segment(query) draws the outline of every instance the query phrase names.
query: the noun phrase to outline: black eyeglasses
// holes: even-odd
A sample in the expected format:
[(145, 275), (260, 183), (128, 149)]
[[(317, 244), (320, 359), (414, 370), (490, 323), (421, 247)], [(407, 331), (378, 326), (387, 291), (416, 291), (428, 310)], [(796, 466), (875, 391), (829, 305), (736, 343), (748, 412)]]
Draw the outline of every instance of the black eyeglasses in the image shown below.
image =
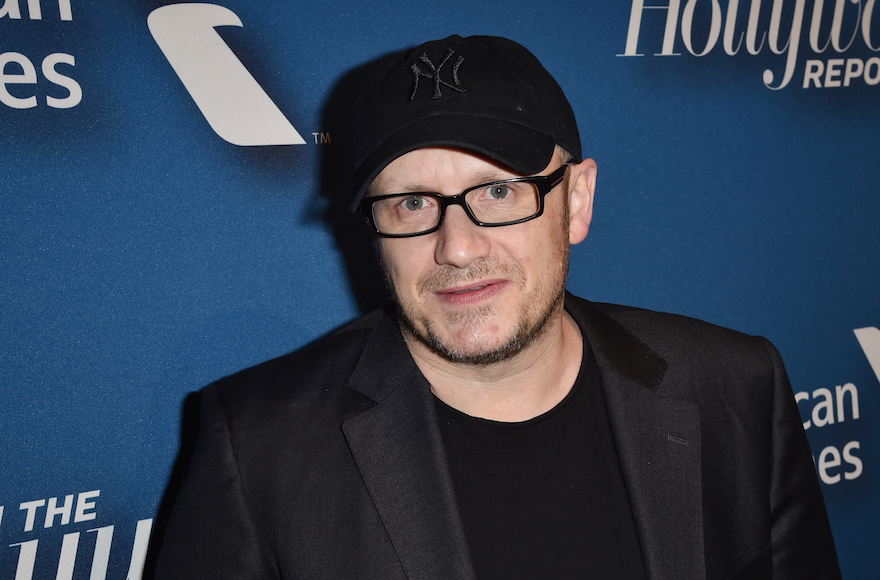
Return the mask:
[(566, 170), (570, 164), (565, 164), (549, 175), (515, 178), (478, 185), (454, 196), (445, 196), (438, 193), (426, 192), (405, 193), (366, 197), (359, 203), (359, 210), (366, 215), (376, 234), (380, 236), (398, 238), (419, 236), (435, 232), (441, 227), (446, 209), (451, 205), (460, 205), (474, 224), (484, 227), (500, 227), (525, 222), (541, 216), (544, 209), (544, 197), (563, 180)]

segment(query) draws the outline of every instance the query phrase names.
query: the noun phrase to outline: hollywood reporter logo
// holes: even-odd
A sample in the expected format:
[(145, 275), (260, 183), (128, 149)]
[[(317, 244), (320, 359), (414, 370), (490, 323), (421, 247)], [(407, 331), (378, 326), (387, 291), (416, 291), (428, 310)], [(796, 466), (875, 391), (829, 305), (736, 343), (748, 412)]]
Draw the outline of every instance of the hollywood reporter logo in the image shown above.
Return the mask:
[[(880, 18), (875, 14), (876, 0), (823, 0), (765, 1), (762, 9), (762, 0), (728, 0), (725, 7), (720, 0), (658, 0), (648, 5), (644, 0), (632, 0), (624, 52), (619, 57), (644, 57), (646, 48), (656, 56), (682, 56), (675, 46), (680, 39), (690, 56), (703, 57), (720, 47), (727, 56), (742, 54), (756, 56), (767, 46), (772, 53), (786, 56), (781, 79), (771, 69), (765, 69), (762, 75), (763, 84), (770, 90), (784, 89), (794, 77), (799, 61), (799, 52), (805, 45), (816, 55), (822, 55), (830, 48), (839, 55), (859, 46), (872, 52), (880, 51), (877, 35)], [(865, 60), (858, 58), (812, 58), (803, 63), (803, 88), (822, 88), (847, 87), (860, 78), (870, 87), (880, 84), (880, 57), (875, 56)], [(642, 24), (647, 20), (657, 25), (657, 17), (665, 21), (661, 44), (657, 45), (652, 38), (640, 44)], [(709, 11), (709, 21), (694, 18), (698, 5)], [(769, 6), (769, 26), (764, 28), (762, 15), (766, 15)], [(743, 24), (738, 16), (741, 12), (747, 16), (747, 23)], [(704, 33), (708, 35), (701, 47), (699, 39)]]
[(167, 5), (154, 10), (147, 19), (148, 27), (154, 39), (211, 127), (220, 137), (232, 144), (242, 146), (277, 145), (302, 145), (305, 141), (216, 31), (217, 26), (244, 26), (238, 16), (227, 8), (210, 4), (188, 3)]

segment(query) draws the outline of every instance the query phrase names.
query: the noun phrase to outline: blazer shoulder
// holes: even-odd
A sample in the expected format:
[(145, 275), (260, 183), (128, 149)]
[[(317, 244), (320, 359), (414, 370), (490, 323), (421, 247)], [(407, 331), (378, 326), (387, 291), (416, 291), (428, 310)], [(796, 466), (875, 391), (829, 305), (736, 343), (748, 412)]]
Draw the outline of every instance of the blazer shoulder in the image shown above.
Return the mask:
[(701, 350), (717, 346), (728, 349), (738, 344), (749, 345), (753, 348), (764, 350), (769, 343), (764, 337), (756, 336), (684, 315), (650, 310), (637, 307), (605, 303), (591, 303), (575, 297), (577, 301), (602, 313), (646, 342), (651, 343), (659, 341), (681, 348), (693, 345)]
[(674, 376), (683, 371), (691, 379), (698, 380), (717, 379), (721, 377), (737, 378), (753, 385), (763, 384), (784, 370), (778, 352), (768, 340), (687, 316), (613, 304), (594, 303), (572, 296), (570, 305), (567, 296), (566, 307), (595, 329), (591, 334), (600, 339), (599, 348), (609, 355), (608, 360), (623, 359), (638, 346), (660, 357)]

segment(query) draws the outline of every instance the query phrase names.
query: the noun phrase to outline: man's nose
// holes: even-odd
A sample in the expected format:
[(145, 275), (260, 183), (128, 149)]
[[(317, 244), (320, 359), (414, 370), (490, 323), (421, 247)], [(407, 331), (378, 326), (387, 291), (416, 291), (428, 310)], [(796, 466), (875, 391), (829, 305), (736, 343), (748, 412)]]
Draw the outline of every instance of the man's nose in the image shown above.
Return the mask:
[(460, 268), (466, 268), (477, 259), (487, 257), (490, 248), (487, 229), (479, 226), (472, 222), (462, 207), (458, 206), (449, 206), (446, 210), (441, 228), (437, 232), (437, 243), (435, 249), (435, 261), (441, 265), (450, 265)]

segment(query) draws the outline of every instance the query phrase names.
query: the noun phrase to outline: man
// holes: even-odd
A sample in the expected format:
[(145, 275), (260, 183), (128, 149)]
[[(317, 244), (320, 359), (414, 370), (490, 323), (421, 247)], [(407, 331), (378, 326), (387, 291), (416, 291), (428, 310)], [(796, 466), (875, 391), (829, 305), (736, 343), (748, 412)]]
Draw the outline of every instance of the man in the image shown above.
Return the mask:
[(507, 39), (449, 37), (381, 60), (369, 76), (356, 103), (356, 200), (371, 225), (397, 308), (372, 313), (306, 348), (210, 385), (203, 393), (199, 443), (166, 533), (157, 578), (485, 579), (490, 578), (839, 578), (834, 546), (805, 435), (780, 358), (769, 342), (683, 317), (587, 302), (565, 293), (569, 246), (585, 239), (591, 220), (597, 168), (591, 159), (583, 160), (574, 113), (556, 82), (527, 50)]

